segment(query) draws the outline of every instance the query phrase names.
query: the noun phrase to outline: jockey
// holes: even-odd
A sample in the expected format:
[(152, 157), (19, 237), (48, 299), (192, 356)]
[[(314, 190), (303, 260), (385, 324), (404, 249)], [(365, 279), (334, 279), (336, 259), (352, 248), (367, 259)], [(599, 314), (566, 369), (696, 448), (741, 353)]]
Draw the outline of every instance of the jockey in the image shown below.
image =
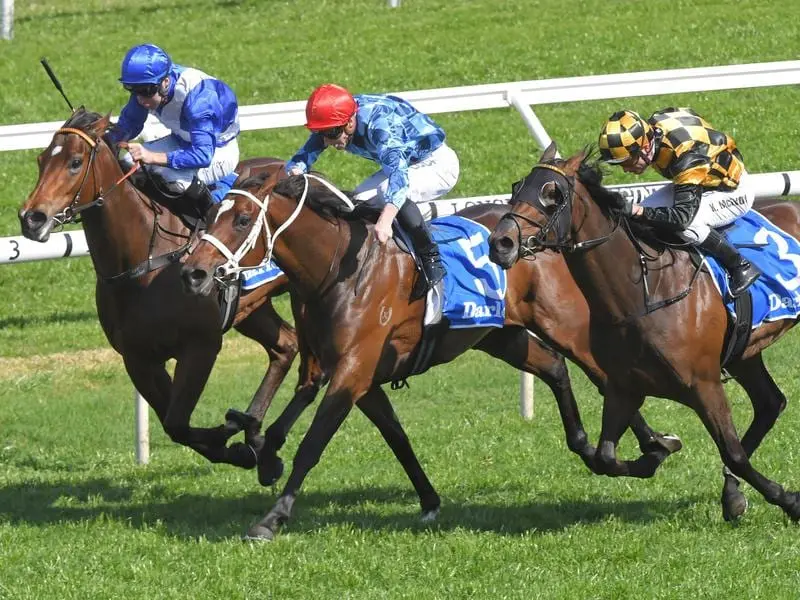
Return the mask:
[(199, 70), (174, 64), (168, 55), (160, 48), (151, 44), (142, 44), (129, 49), (122, 62), (120, 81), (131, 96), (122, 110), (117, 124), (110, 134), (111, 142), (126, 141), (136, 137), (142, 130), (148, 114), (153, 114), (172, 134), (143, 144), (130, 143), (129, 148), (132, 158), (145, 164), (154, 165), (167, 182), (171, 191), (182, 194), (191, 201), (202, 217), (217, 199), (212, 196), (208, 186), (233, 172), (239, 160), (238, 134), (240, 130), (238, 116), (238, 104), (234, 92), (224, 83)]
[(306, 127), (312, 132), (305, 144), (287, 164), (286, 170), (291, 176), (307, 172), (327, 146), (347, 151), (378, 163), (381, 169), (369, 177), (354, 190), (354, 200), (382, 210), (374, 230), (380, 244), (385, 244), (392, 235), (392, 224), (395, 218), (409, 237), (416, 253), (420, 258), (428, 285), (433, 286), (443, 279), (446, 271), (435, 243), (416, 203), (434, 200), (450, 191), (458, 179), (460, 163), (454, 151), (445, 144), (445, 132), (428, 116), (419, 112), (405, 100), (389, 95), (351, 95), (346, 89), (334, 84), (323, 84), (313, 91), (306, 105)]
[(760, 271), (741, 255), (715, 228), (729, 224), (752, 208), (754, 197), (742, 159), (732, 137), (715, 130), (690, 108), (667, 108), (654, 113), (646, 122), (636, 111), (615, 112), (604, 125), (599, 138), (600, 160), (621, 166), (625, 172), (640, 174), (651, 164), (663, 176), (672, 182), (649, 196), (639, 205), (627, 202), (626, 214), (659, 228), (675, 232), (683, 239), (719, 260), (729, 273), (731, 295), (735, 297), (743, 293), (760, 275)]

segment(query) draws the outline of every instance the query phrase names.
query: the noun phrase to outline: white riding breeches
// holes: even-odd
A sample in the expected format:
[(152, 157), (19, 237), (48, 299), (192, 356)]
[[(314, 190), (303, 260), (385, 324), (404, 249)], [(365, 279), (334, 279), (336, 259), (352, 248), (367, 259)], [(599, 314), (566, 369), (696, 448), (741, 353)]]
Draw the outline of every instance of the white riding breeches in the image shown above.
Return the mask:
[[(200, 169), (174, 169), (164, 166), (158, 166), (150, 165), (148, 168), (162, 176), (167, 182), (175, 184), (183, 190), (187, 189), (195, 175), (204, 183), (208, 185), (233, 172), (239, 161), (239, 149), (237, 139), (233, 139), (224, 146), (216, 148), (210, 166)], [(170, 135), (143, 144), (149, 151), (168, 153), (180, 149), (180, 145), (174, 136)]]
[[(752, 207), (754, 200), (754, 192), (747, 172), (742, 172), (738, 187), (734, 190), (725, 191), (721, 190), (708, 190), (703, 192), (697, 213), (684, 231), (678, 234), (690, 243), (700, 243), (705, 240), (711, 229), (727, 225), (746, 213)], [(641, 202), (642, 206), (651, 207), (658, 207), (671, 206), (674, 201), (674, 184), (670, 183), (656, 191)]]
[[(457, 155), (450, 147), (444, 143), (422, 161), (411, 165), (408, 169), (408, 179), (409, 183), (407, 199), (417, 203), (434, 200), (448, 193), (455, 185), (459, 176), (459, 161)], [(388, 176), (382, 171), (378, 171), (362, 182), (354, 191), (354, 200), (376, 208), (381, 208), (387, 203), (386, 196), (388, 185)]]

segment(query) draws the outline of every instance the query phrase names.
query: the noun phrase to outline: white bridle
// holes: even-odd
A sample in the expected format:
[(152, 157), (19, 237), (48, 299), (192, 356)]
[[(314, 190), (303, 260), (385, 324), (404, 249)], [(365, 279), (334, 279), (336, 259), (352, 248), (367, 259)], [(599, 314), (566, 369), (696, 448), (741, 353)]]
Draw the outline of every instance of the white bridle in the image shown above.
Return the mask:
[[(230, 190), (227, 195), (238, 195), (246, 197), (259, 207), (259, 213), (252, 225), (250, 231), (242, 244), (235, 252), (231, 252), (222, 242), (210, 233), (205, 233), (200, 240), (206, 240), (219, 250), (228, 261), (216, 269), (215, 277), (224, 281), (238, 275), (243, 271), (255, 267), (241, 267), (239, 264), (243, 257), (255, 247), (262, 227), (264, 231), (267, 251), (262, 264), (268, 263), (272, 258), (275, 243), (279, 235), (288, 228), (297, 217), (305, 202), (309, 187), (309, 179), (315, 179), (327, 187), (352, 211), (354, 206), (350, 199), (330, 182), (311, 174), (303, 174), (304, 180), (304, 188), (303, 193), (295, 209), (286, 221), (272, 235), (266, 217), (270, 198), (268, 194), (263, 202), (251, 193), (245, 190), (235, 189)], [(233, 208), (234, 201), (226, 198), (221, 203), (216, 216), (215, 223), (223, 213)]]

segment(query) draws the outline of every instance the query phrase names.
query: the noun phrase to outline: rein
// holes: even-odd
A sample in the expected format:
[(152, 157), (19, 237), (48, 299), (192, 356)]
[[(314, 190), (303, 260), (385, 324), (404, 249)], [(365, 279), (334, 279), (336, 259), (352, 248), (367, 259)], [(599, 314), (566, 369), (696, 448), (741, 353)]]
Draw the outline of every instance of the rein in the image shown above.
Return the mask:
[[(61, 226), (70, 223), (76, 223), (81, 222), (77, 218), (81, 212), (96, 207), (102, 207), (105, 203), (107, 195), (117, 188), (141, 168), (141, 163), (137, 162), (104, 192), (101, 188), (92, 201), (81, 205), (77, 205), (90, 172), (95, 173), (95, 161), (98, 149), (98, 141), (90, 136), (85, 132), (76, 128), (65, 127), (56, 131), (56, 134), (76, 134), (89, 145), (91, 150), (87, 167), (80, 185), (70, 204), (60, 213), (56, 214), (53, 218)], [(150, 208), (154, 211), (153, 230), (150, 237), (148, 258), (129, 269), (113, 276), (105, 276), (97, 273), (99, 278), (106, 283), (116, 283), (138, 278), (152, 271), (160, 269), (178, 261), (189, 249), (200, 228), (199, 220), (194, 230), (185, 243), (177, 249), (154, 258), (151, 253), (155, 245), (156, 234), (160, 226), (158, 222), (159, 213), (152, 204)], [(137, 194), (141, 195), (137, 188)]]
[[(261, 264), (265, 264), (272, 260), (274, 248), (277, 238), (297, 219), (307, 198), (310, 186), (309, 179), (313, 179), (322, 183), (338, 196), (352, 211), (354, 207), (350, 199), (329, 182), (312, 174), (303, 174), (304, 180), (304, 189), (295, 209), (285, 222), (280, 225), (273, 234), (266, 219), (271, 194), (267, 195), (263, 201), (259, 200), (256, 196), (246, 190), (236, 189), (230, 190), (227, 195), (239, 195), (248, 199), (259, 207), (259, 213), (251, 226), (247, 236), (238, 249), (234, 253), (220, 240), (212, 234), (207, 232), (201, 237), (201, 241), (206, 240), (211, 244), (228, 260), (217, 268), (214, 277), (217, 282), (222, 285), (229, 285), (231, 281), (237, 279), (241, 272), (254, 267), (240, 267), (240, 262), (249, 252), (255, 248), (262, 229), (264, 230), (265, 246), (266, 250)], [(320, 285), (320, 290), (332, 271), (341, 243), (341, 236), (339, 234), (337, 246), (331, 261), (328, 272)], [(233, 207), (235, 201), (224, 199), (216, 217)]]

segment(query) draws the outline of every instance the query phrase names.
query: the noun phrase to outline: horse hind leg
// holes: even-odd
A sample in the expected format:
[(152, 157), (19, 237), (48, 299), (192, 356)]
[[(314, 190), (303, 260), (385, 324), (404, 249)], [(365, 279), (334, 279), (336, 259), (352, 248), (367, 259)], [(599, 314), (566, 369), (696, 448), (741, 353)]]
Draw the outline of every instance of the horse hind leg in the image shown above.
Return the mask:
[(375, 386), (370, 392), (360, 399), (357, 405), (360, 409), (378, 429), (400, 463), (418, 494), (422, 513), (422, 522), (433, 522), (438, 515), (441, 500), (421, 466), (412, 448), (406, 433), (398, 419), (387, 395), (380, 387)]
[(697, 412), (716, 444), (724, 463), (734, 475), (743, 479), (758, 491), (771, 504), (777, 505), (794, 521), (800, 520), (800, 493), (787, 491), (777, 483), (767, 478), (755, 469), (750, 462), (748, 450), (753, 451), (769, 429), (777, 416), (769, 424), (769, 418), (758, 419), (759, 425), (754, 429), (756, 418), (747, 433), (752, 432), (747, 449), (737, 436), (725, 394), (721, 382), (717, 381), (702, 382), (694, 388), (690, 405)]
[[(749, 457), (751, 457), (766, 435), (771, 430), (787, 403), (786, 397), (777, 386), (764, 364), (762, 354), (757, 355), (737, 363), (730, 367), (729, 371), (746, 392), (753, 406), (753, 419), (741, 441), (742, 446)], [(739, 488), (739, 481), (727, 467), (723, 467), (724, 480), (721, 501), (724, 520), (729, 521), (737, 519), (747, 510), (747, 500)]]

